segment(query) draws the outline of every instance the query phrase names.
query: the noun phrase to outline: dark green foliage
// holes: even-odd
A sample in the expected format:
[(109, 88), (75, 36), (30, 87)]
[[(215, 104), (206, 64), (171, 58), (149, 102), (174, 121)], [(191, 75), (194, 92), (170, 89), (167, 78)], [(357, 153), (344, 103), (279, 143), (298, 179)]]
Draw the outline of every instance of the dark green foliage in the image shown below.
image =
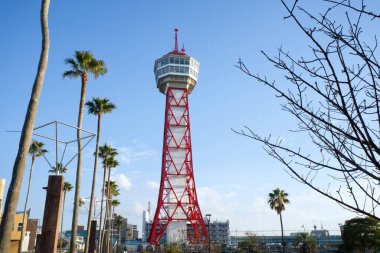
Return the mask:
[(67, 58), (65, 59), (65, 63), (72, 67), (71, 68), (71, 69), (66, 71), (63, 73), (63, 77), (74, 78), (80, 77), (84, 74), (90, 73), (94, 76), (95, 80), (99, 75), (103, 75), (107, 73), (107, 69), (103, 60), (97, 60), (91, 52), (87, 51), (75, 51), (74, 58)]
[(165, 247), (163, 251), (163, 253), (182, 253), (182, 249), (178, 246), (176, 246), (178, 245), (174, 246), (169, 245)]
[(257, 239), (255, 234), (246, 234), (244, 241), (238, 243), (238, 246), (239, 252), (244, 253), (251, 253), (260, 252), (259, 247), (259, 243), (258, 245)]
[(269, 204), (271, 209), (274, 210), (279, 214), (283, 211), (285, 210), (285, 204), (289, 204), (290, 202), (288, 198), (288, 193), (284, 192), (285, 191), (278, 189), (280, 188), (277, 188), (270, 193), (268, 195), (268, 204)]
[(49, 151), (43, 148), (44, 144), (43, 142), (38, 142), (40, 141), (33, 140), (31, 145), (30, 146), (29, 150), (29, 154), (33, 156), (34, 157), (38, 157), (42, 156)]
[(86, 102), (86, 105), (88, 109), (88, 112), (89, 114), (98, 115), (111, 113), (116, 107), (113, 103), (109, 102), (109, 99), (105, 98), (101, 99), (102, 98), (93, 98), (93, 100), (91, 101)]
[(342, 235), (343, 243), (343, 247), (347, 252), (362, 251), (373, 251), (380, 249), (380, 222), (374, 219), (369, 217), (361, 218), (357, 217), (346, 221), (343, 227)]
[(51, 171), (50, 169), (49, 172), (49, 173), (62, 174), (66, 173), (67, 169), (62, 163), (58, 163), (56, 167), (52, 167)]
[[(112, 197), (120, 195), (119, 189), (117, 184), (116, 181), (109, 181), (110, 188), (110, 192), (109, 193), (111, 199)], [(106, 186), (104, 190), (107, 192), (108, 192), (107, 185)], [(112, 205), (112, 202), (111, 203)]]
[(73, 186), (68, 182), (64, 182), (63, 191), (66, 192), (70, 192), (72, 190)]
[(297, 247), (299, 253), (315, 253), (317, 250), (317, 243), (314, 237), (305, 232), (302, 233), (298, 234), (295, 244)]

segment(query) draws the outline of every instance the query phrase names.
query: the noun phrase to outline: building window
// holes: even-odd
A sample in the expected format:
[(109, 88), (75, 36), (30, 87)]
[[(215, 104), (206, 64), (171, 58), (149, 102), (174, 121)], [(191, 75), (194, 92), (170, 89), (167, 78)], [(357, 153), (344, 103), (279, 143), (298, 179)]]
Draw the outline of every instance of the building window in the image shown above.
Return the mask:
[(22, 223), (18, 223), (18, 226), (17, 231), (22, 231), (22, 226), (23, 224)]

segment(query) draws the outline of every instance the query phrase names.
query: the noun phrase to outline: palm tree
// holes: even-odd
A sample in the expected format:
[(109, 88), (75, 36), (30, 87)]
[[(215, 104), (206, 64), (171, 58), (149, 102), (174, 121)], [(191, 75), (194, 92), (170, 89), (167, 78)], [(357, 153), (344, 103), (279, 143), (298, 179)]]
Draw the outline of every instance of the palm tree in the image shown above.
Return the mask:
[(271, 209), (276, 211), (279, 216), (280, 216), (281, 230), (282, 245), (284, 248), (283, 230), (282, 211), (286, 210), (285, 209), (285, 204), (289, 204), (291, 202), (287, 199), (288, 195), (288, 194), (282, 190), (281, 190), (278, 188), (272, 191), (274, 192), (269, 193), (268, 197), (268, 205), (269, 203)]
[(112, 209), (112, 218), (114, 214), (114, 211), (115, 207), (119, 206), (120, 205), (120, 201), (116, 199), (113, 199), (111, 203)]
[(116, 168), (119, 164), (117, 160), (113, 156), (108, 159), (108, 165), (107, 163), (108, 171), (108, 177), (106, 189), (107, 198), (106, 207), (106, 215), (105, 215), (108, 226), (107, 241), (107, 253), (109, 249), (108, 245), (109, 243), (109, 237), (110, 219), (111, 209), (112, 197), (114, 196), (118, 196), (119, 192), (118, 187), (115, 181), (111, 181), (110, 179), (111, 171), (112, 168)]
[(116, 182), (117, 181), (110, 180), (108, 184), (109, 186), (109, 192), (107, 186), (106, 188), (107, 193), (108, 191), (110, 203), (112, 203), (112, 198), (116, 196), (119, 196), (120, 195), (120, 191)]
[(42, 47), (36, 76), (34, 82), (24, 122), (22, 129), (17, 153), (13, 168), (12, 178), (9, 186), (0, 227), (0, 253), (8, 253), (11, 239), (11, 234), (14, 222), (14, 218), (18, 204), (22, 182), (25, 170), (25, 166), (30, 144), (32, 140), (32, 135), (40, 96), (43, 86), (44, 79), (47, 67), (50, 41), (49, 37), (48, 20), (48, 13), (50, 4), (50, 0), (42, 0), (40, 15), (42, 35)]
[[(100, 133), (101, 123), (101, 119), (103, 114), (107, 114), (113, 112), (111, 111), (117, 107), (107, 99), (93, 98), (93, 100), (86, 103), (88, 109), (88, 113), (98, 116), (97, 129), (97, 135), (95, 155), (94, 168), (93, 172), (92, 187), (91, 193), (89, 210), (87, 228), (87, 234), (90, 235), (91, 225), (91, 219), (93, 210), (94, 202), (94, 196), (96, 180), (97, 167), (99, 151)], [(85, 253), (87, 253), (89, 245), (90, 239), (89, 237), (86, 241), (85, 249)]]
[(56, 175), (60, 175), (66, 173), (67, 169), (62, 163), (58, 163), (56, 167), (51, 167), (53, 168), (49, 170), (49, 173), (55, 173)]
[(121, 241), (121, 229), (123, 228), (124, 222), (124, 217), (123, 217), (119, 215), (115, 217), (115, 225), (118, 230), (118, 246), (120, 249)]
[(306, 232), (303, 232), (298, 234), (296, 239), (295, 244), (297, 248), (299, 253), (315, 253), (318, 247), (316, 241), (314, 237), (310, 235)]
[(102, 191), (101, 208), (100, 214), (99, 235), (100, 237), (98, 247), (98, 251), (101, 252), (103, 240), (102, 226), (103, 216), (103, 204), (104, 198), (106, 194), (105, 190), (106, 188), (105, 182), (107, 169), (108, 167), (108, 161), (111, 157), (115, 157), (118, 154), (115, 148), (113, 148), (105, 143), (104, 145), (99, 147), (99, 157), (102, 159), (103, 163), (104, 172), (103, 175)]
[(66, 193), (71, 191), (73, 187), (69, 182), (64, 182), (63, 191), (64, 192), (63, 203), (61, 219), (61, 228), (60, 235), (61, 233), (60, 240), (60, 253), (62, 252), (62, 241), (63, 225), (64, 211), (65, 205)]
[[(45, 143), (33, 140), (31, 146), (30, 144), (29, 153), (32, 157), (31, 165), (30, 169), (28, 185), (26, 197), (24, 207), (24, 211), (23, 215), (21, 231), (24, 231), (23, 230), (24, 226), (26, 222), (25, 219), (28, 201), (32, 176), (34, 165), (35, 159), (42, 156), (49, 151), (43, 148), (44, 144)], [(21, 238), (19, 242), (19, 247), (18, 252), (21, 253), (22, 243), (24, 239), (24, 233), (22, 232), (21, 234)]]
[[(115, 212), (114, 213), (115, 207), (119, 206), (120, 204), (119, 200), (115, 199), (112, 199), (111, 203), (112, 211), (110, 218), (111, 217), (112, 217), (111, 228), (111, 233), (110, 237), (113, 238), (114, 224), (115, 216), (114, 218)], [(111, 241), (112, 243), (112, 240)]]
[(62, 77), (75, 78), (81, 77), (81, 94), (80, 98), (78, 118), (77, 127), (78, 151), (77, 168), (76, 177), (75, 192), (73, 213), (72, 228), (72, 234), (70, 242), (70, 253), (76, 252), (75, 243), (77, 235), (78, 212), (80, 191), (81, 182), (82, 164), (82, 155), (81, 132), (85, 99), (87, 82), (88, 78), (88, 74), (92, 74), (95, 79), (101, 75), (104, 75), (107, 71), (104, 61), (96, 59), (93, 54), (88, 51), (75, 51), (74, 58), (66, 58), (65, 61), (66, 64), (70, 65), (71, 69), (64, 72)]

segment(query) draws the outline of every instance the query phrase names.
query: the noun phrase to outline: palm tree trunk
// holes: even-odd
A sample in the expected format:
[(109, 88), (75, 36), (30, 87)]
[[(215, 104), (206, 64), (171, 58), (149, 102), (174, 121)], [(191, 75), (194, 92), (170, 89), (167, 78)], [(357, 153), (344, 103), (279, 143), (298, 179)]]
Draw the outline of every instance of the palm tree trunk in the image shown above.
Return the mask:
[(81, 132), (82, 124), (84, 107), (86, 92), (87, 74), (84, 72), (81, 77), (82, 84), (81, 87), (81, 95), (80, 99), (78, 119), (77, 128), (77, 139), (78, 153), (77, 166), (76, 177), (75, 192), (74, 203), (72, 223), (72, 234), (70, 242), (70, 253), (76, 253), (76, 243), (77, 231), (78, 217), (79, 205), (80, 191), (81, 183), (82, 161), (82, 153)]
[(62, 241), (63, 225), (64, 214), (65, 202), (66, 194), (66, 190), (64, 191), (63, 204), (62, 210), (61, 221), (60, 237), (60, 251), (58, 252), (62, 253)]
[(122, 247), (121, 246), (121, 229), (119, 226), (118, 231), (119, 232), (118, 243), (119, 247), (118, 248)]
[(112, 205), (112, 201), (110, 201), (111, 205), (110, 209), (112, 206), (112, 212), (111, 217), (112, 221), (110, 221), (111, 223), (111, 237), (110, 235), (111, 239), (111, 243), (113, 246), (113, 239), (114, 223), (114, 212), (115, 206)]
[(41, 10), (40, 14), (42, 35), (42, 48), (39, 60), (37, 73), (34, 81), (33, 88), (30, 99), (21, 134), (18, 151), (13, 168), (12, 177), (8, 191), (6, 201), (4, 207), (4, 211), (0, 228), (0, 253), (8, 253), (11, 239), (11, 232), (13, 227), (14, 219), (19, 199), (21, 186), (24, 174), (26, 161), (32, 137), (33, 129), (38, 107), (39, 100), (42, 89), (48, 61), (49, 45), (50, 45), (48, 23), (48, 16), (50, 0), (42, 0)]
[(106, 178), (107, 164), (107, 159), (105, 159), (104, 169), (103, 180), (103, 185), (101, 203), (100, 219), (99, 232), (99, 241), (98, 250), (100, 253), (102, 249), (103, 237), (102, 223), (103, 219), (103, 205), (105, 193), (105, 182)]
[(106, 211), (106, 216), (107, 230), (106, 238), (107, 251), (105, 252), (109, 253), (109, 245), (110, 227), (110, 215), (111, 211), (110, 190), (110, 174), (111, 170), (109, 167), (108, 172), (107, 190), (107, 199), (106, 204), (107, 202)]
[(284, 252), (284, 239), (283, 230), (283, 226), (282, 215), (280, 211), (279, 216), (280, 216), (281, 230), (281, 241), (282, 249)]
[(25, 224), (25, 219), (27, 206), (30, 189), (31, 182), (33, 169), (35, 160), (35, 155), (33, 155), (31, 165), (29, 178), (27, 192), (24, 206), (24, 210), (23, 214), (22, 223), (21, 237), (19, 243), (19, 247), (18, 252), (21, 253), (22, 243), (24, 239), (24, 235), (25, 236), (23, 232)]
[[(101, 120), (101, 114), (98, 115), (97, 130), (97, 135), (96, 146), (95, 157), (93, 175), (92, 186), (89, 211), (88, 217), (87, 230), (87, 235), (90, 235), (91, 227), (92, 214), (94, 205), (94, 196), (96, 180), (97, 167), (99, 151), (100, 134)], [(85, 248), (85, 253), (88, 253), (89, 243), (90, 240), (89, 236), (87, 237)]]
[[(107, 206), (106, 207), (106, 212), (104, 216), (104, 224), (103, 228), (101, 242), (102, 240), (102, 251), (103, 253), (106, 249), (106, 245), (105, 247), (106, 242), (104, 240), (106, 227), (107, 217)], [(106, 204), (107, 205), (107, 202)]]

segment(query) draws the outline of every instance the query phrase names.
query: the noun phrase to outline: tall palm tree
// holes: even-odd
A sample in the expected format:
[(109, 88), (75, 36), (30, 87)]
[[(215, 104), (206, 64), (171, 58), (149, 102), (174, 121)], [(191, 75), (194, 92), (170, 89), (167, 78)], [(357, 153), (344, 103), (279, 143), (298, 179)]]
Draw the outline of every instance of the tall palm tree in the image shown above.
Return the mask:
[[(87, 228), (87, 234), (90, 235), (92, 214), (94, 206), (94, 196), (96, 180), (97, 167), (99, 151), (100, 134), (101, 124), (102, 115), (110, 113), (117, 107), (106, 98), (102, 99), (98, 98), (93, 98), (93, 100), (86, 103), (88, 109), (88, 113), (91, 114), (96, 115), (98, 119), (97, 124), (97, 135), (95, 155), (94, 168), (93, 172), (92, 187), (91, 193), (89, 210)], [(88, 249), (90, 240), (89, 236), (86, 242), (85, 249), (85, 253), (88, 253)]]
[(76, 177), (75, 192), (73, 213), (72, 228), (72, 234), (70, 242), (70, 253), (76, 252), (75, 243), (77, 235), (78, 212), (80, 191), (81, 182), (82, 166), (82, 155), (81, 132), (85, 99), (87, 82), (88, 78), (88, 74), (92, 74), (95, 79), (101, 75), (104, 75), (107, 71), (104, 61), (96, 59), (93, 54), (88, 51), (75, 51), (74, 58), (66, 58), (65, 61), (66, 64), (70, 65), (71, 69), (64, 72), (62, 77), (75, 78), (81, 77), (81, 94), (80, 98), (78, 118), (77, 127), (77, 139), (78, 151), (77, 168)]
[(112, 211), (110, 217), (112, 218), (111, 227), (111, 233), (110, 237), (112, 238), (111, 241), (112, 243), (113, 236), (114, 226), (115, 216), (114, 218), (115, 213), (114, 210), (115, 212), (115, 207), (119, 206), (120, 204), (119, 200), (115, 199), (112, 199), (111, 203)]
[(115, 148), (113, 148), (107, 144), (105, 143), (104, 145), (99, 147), (99, 157), (102, 159), (104, 171), (103, 176), (102, 188), (101, 209), (100, 214), (99, 235), (100, 237), (98, 247), (98, 251), (101, 252), (102, 246), (103, 240), (102, 242), (103, 236), (102, 230), (103, 212), (103, 206), (104, 198), (106, 195), (105, 189), (106, 189), (105, 181), (106, 179), (106, 174), (108, 166), (108, 161), (111, 157), (115, 157), (118, 154)]
[(115, 209), (114, 211), (115, 207), (116, 207), (120, 205), (120, 201), (116, 199), (113, 199), (111, 203), (112, 209), (112, 218), (114, 215), (114, 213)]
[(49, 170), (49, 173), (55, 173), (56, 175), (60, 175), (66, 173), (67, 169), (62, 163), (58, 163), (56, 167), (51, 167), (53, 168)]
[[(44, 144), (45, 143), (33, 140), (31, 146), (30, 144), (29, 153), (32, 158), (29, 176), (27, 192), (25, 201), (24, 206), (24, 211), (23, 215), (21, 231), (22, 231), (23, 231), (24, 225), (25, 227), (26, 219), (25, 221), (27, 207), (30, 189), (31, 182), (35, 159), (42, 156), (49, 151), (43, 148)], [(19, 247), (18, 252), (21, 253), (22, 243), (24, 239), (24, 233), (22, 232), (21, 237), (19, 243)]]
[(40, 15), (40, 19), (42, 35), (42, 46), (36, 76), (34, 80), (32, 91), (22, 129), (17, 153), (13, 168), (12, 175), (4, 207), (4, 211), (0, 228), (0, 253), (8, 253), (11, 239), (11, 233), (13, 228), (14, 218), (18, 204), (21, 186), (25, 170), (25, 166), (30, 144), (32, 140), (32, 136), (40, 95), (43, 87), (44, 79), (47, 67), (50, 42), (48, 24), (48, 13), (50, 4), (50, 0), (42, 0)]
[[(105, 215), (108, 226), (106, 239), (107, 237), (107, 253), (109, 250), (109, 238), (110, 232), (109, 234), (110, 224), (110, 220), (112, 197), (117, 195), (118, 197), (119, 193), (118, 187), (115, 181), (111, 181), (110, 179), (111, 171), (112, 168), (116, 168), (119, 164), (113, 155), (113, 157), (108, 158), (108, 165), (107, 163), (108, 171), (108, 177), (106, 189), (107, 198), (106, 205), (106, 215)], [(106, 228), (106, 223), (105, 226)]]
[(124, 222), (124, 217), (123, 217), (120, 215), (119, 215), (115, 217), (115, 225), (118, 230), (118, 243), (117, 243), (119, 248), (120, 248), (121, 242), (121, 229), (123, 228)]
[(64, 194), (63, 199), (63, 203), (61, 219), (61, 228), (60, 235), (61, 233), (60, 240), (60, 253), (62, 252), (62, 239), (63, 227), (64, 211), (65, 205), (66, 193), (71, 191), (73, 187), (69, 182), (64, 182), (63, 190)]
[(279, 216), (280, 216), (281, 230), (282, 245), (284, 248), (283, 230), (282, 211), (286, 210), (285, 209), (285, 204), (289, 204), (290, 202), (287, 197), (288, 197), (288, 193), (284, 192), (285, 191), (278, 189), (280, 188), (277, 188), (270, 193), (269, 192), (268, 199), (268, 205), (269, 203), (271, 209), (276, 211)]

